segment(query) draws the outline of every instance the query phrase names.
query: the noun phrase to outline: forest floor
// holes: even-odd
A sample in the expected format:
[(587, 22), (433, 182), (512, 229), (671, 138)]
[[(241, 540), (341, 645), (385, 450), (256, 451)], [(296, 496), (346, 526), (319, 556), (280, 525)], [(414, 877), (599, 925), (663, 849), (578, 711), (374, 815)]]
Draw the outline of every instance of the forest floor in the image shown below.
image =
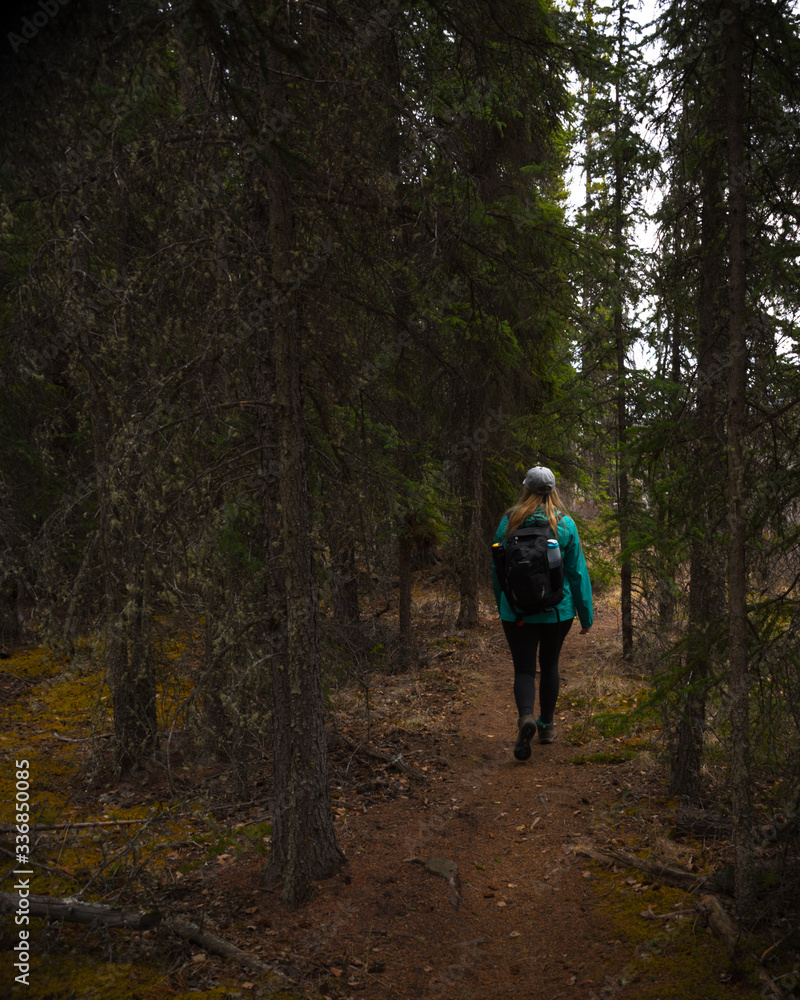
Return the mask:
[[(59, 896), (101, 874), (81, 899), (152, 908), (189, 919), (270, 966), (285, 983), (166, 933), (164, 928), (136, 931), (32, 922), (30, 986), (14, 985), (12, 967), (16, 930), (6, 916), (0, 938), (0, 995), (45, 1000), (186, 997), (224, 998), (292, 996), (324, 1000), (512, 998), (533, 996), (556, 1000), (707, 1000), (783, 996), (777, 964), (760, 990), (755, 960), (775, 941), (759, 937), (740, 941), (742, 960), (734, 964), (694, 906), (698, 896), (620, 862), (611, 867), (588, 855), (615, 851), (702, 878), (730, 862), (731, 844), (675, 833), (677, 802), (666, 797), (666, 774), (656, 721), (644, 715), (621, 735), (604, 734), (592, 720), (601, 709), (627, 711), (647, 697), (647, 679), (620, 670), (617, 612), (600, 601), (591, 633), (570, 632), (562, 655), (556, 743), (544, 747), (534, 741), (527, 763), (513, 758), (516, 725), (510, 660), (499, 624), (488, 608), (477, 630), (460, 633), (442, 617), (419, 632), (425, 661), (413, 671), (370, 675), (368, 703), (363, 686), (331, 693), (330, 770), (337, 836), (348, 863), (339, 876), (317, 884), (308, 905), (290, 912), (260, 882), (268, 841), (268, 786), (259, 781), (249, 802), (237, 802), (222, 774), (204, 777), (204, 799), (191, 799), (201, 773), (189, 765), (166, 774), (157, 769), (120, 784), (104, 771), (74, 773), (81, 746), (81, 712), (53, 714), (59, 673), (16, 690), (7, 678), (22, 678), (23, 661), (4, 661), (5, 705), (0, 705), (0, 768), (8, 772), (20, 755), (31, 758), (31, 788), (39, 788), (40, 813), (57, 829), (40, 833), (42, 869), (31, 889)], [(129, 831), (158, 815), (165, 819), (156, 839), (134, 838)], [(71, 691), (91, 675), (71, 676)], [(774, 956), (786, 974), (786, 952)], [(13, 888), (8, 870), (0, 891)]]

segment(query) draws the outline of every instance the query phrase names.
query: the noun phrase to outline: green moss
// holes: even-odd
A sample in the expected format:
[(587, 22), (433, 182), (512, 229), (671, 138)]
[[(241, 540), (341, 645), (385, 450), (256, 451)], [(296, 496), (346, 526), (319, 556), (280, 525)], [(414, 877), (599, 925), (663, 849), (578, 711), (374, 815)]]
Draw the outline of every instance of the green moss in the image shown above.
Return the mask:
[(430, 640), (429, 645), (445, 649), (453, 646), (460, 645), (464, 646), (468, 645), (468, 640), (458, 637), (441, 637)]
[[(609, 919), (629, 958), (620, 976), (620, 985), (636, 984), (629, 994), (639, 1000), (663, 1000), (667, 997), (701, 997), (705, 1000), (729, 1000), (733, 994), (740, 1000), (756, 1000), (762, 996), (754, 981), (748, 981), (746, 968), (733, 969), (722, 942), (708, 933), (702, 921), (692, 915), (674, 920), (646, 919), (641, 915), (650, 909), (659, 916), (677, 909), (693, 909), (694, 897), (677, 889), (667, 888), (637, 890), (618, 875), (597, 873), (593, 884), (599, 897), (598, 910)], [(732, 978), (738, 982), (732, 994)]]
[[(9, 1000), (106, 1000), (112, 996), (115, 1000), (229, 1000), (251, 994), (242, 991), (240, 981), (231, 978), (226, 984), (203, 989), (176, 989), (173, 981), (165, 979), (164, 974), (155, 967), (140, 961), (111, 963), (82, 954), (56, 955), (32, 955), (27, 985), (14, 982), (19, 970), (13, 967), (14, 958), (7, 952), (0, 954), (0, 981), (13, 984), (8, 994)], [(260, 989), (257, 995), (275, 1000), (298, 1000), (296, 995), (279, 986), (274, 992), (269, 990), (261, 975), (242, 971), (242, 981), (257, 978)], [(268, 992), (261, 992), (266, 985)]]
[[(99, 748), (95, 737), (112, 729), (111, 706), (100, 649), (86, 648), (71, 658), (56, 658), (41, 649), (26, 651), (7, 662), (8, 671), (29, 681), (12, 701), (0, 706), (0, 800), (14, 801), (17, 760), (26, 760), (30, 786), (31, 822), (52, 826), (37, 843), (34, 860), (42, 865), (31, 879), (31, 892), (66, 897), (95, 879), (89, 898), (100, 888), (106, 894), (129, 884), (132, 870), (144, 858), (158, 858), (166, 869), (186, 872), (212, 858), (227, 861), (221, 855), (269, 854), (270, 823), (239, 824), (233, 829), (217, 823), (200, 802), (195, 813), (185, 802), (125, 805), (125, 796), (112, 805), (111, 794), (78, 806), (70, 796), (84, 785), (80, 771)], [(31, 969), (28, 986), (19, 982), (7, 996), (37, 1000), (103, 1000), (112, 996), (121, 1000), (161, 1000), (199, 997), (208, 1000), (247, 996), (240, 983), (256, 979), (261, 997), (289, 998), (285, 985), (273, 992), (266, 976), (247, 973), (226, 962), (230, 975), (218, 976), (219, 962), (214, 965), (213, 980), (231, 984), (190, 990), (186, 983), (209, 981), (206, 964), (187, 962), (188, 975), (167, 973), (161, 934), (149, 941), (125, 932), (96, 933), (74, 924), (46, 929), (43, 921), (31, 922)], [(166, 679), (159, 678), (159, 719), (174, 719), (176, 702), (182, 701), (188, 680), (171, 668)], [(17, 939), (12, 926), (5, 936), (0, 923), (0, 984), (14, 984), (17, 973), (11, 948)], [(184, 636), (166, 653), (180, 658)], [(155, 860), (147, 878), (159, 878)], [(109, 960), (111, 947), (116, 960)]]
[(140, 963), (126, 963), (114, 964), (93, 961), (85, 955), (56, 956), (36, 955), (34, 944), (27, 985), (14, 982), (19, 970), (13, 967), (13, 958), (8, 953), (0, 955), (0, 978), (13, 984), (9, 996), (37, 1000), (67, 1000), (71, 997), (80, 997), (84, 1000), (106, 1000), (110, 995), (123, 1000), (167, 997), (167, 991), (157, 992), (153, 990), (161, 977), (156, 970), (149, 970)]
[(632, 759), (637, 755), (638, 751), (634, 749), (629, 750), (609, 751), (598, 752), (590, 755), (580, 755), (570, 759), (569, 762), (575, 765), (598, 764), (619, 764), (624, 763)]
[(39, 682), (56, 675), (61, 671), (62, 664), (50, 654), (45, 647), (37, 647), (15, 653), (4, 665), (4, 670), (18, 677), (24, 678), (29, 681)]

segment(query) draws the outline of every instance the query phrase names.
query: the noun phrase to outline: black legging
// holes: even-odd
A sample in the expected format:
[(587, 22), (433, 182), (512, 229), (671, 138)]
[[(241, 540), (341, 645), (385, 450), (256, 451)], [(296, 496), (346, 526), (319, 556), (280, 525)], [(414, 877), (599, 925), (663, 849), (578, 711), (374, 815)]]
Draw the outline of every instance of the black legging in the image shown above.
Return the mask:
[(535, 699), (535, 682), (537, 646), (539, 653), (540, 677), (539, 703), (541, 720), (546, 723), (552, 723), (559, 691), (560, 681), (558, 665), (560, 653), (564, 640), (572, 625), (571, 620), (552, 623), (515, 623), (503, 621), (503, 627), (511, 653), (515, 672), (514, 693), (519, 715), (533, 714)]

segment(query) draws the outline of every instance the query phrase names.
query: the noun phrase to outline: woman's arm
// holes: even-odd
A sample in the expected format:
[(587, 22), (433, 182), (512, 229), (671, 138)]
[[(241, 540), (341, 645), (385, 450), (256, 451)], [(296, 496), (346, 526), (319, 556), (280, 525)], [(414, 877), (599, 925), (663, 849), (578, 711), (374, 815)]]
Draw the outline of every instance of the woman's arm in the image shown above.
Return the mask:
[(567, 533), (566, 543), (563, 547), (562, 555), (565, 574), (581, 625), (581, 633), (586, 634), (593, 624), (593, 603), (590, 577), (575, 523), (572, 518), (566, 517), (561, 521)]

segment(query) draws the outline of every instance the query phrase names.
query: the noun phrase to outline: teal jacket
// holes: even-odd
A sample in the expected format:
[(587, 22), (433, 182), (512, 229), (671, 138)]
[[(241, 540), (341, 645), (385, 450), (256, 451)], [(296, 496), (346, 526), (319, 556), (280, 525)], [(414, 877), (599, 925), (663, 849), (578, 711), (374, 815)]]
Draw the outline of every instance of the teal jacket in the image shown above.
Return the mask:
[[(571, 517), (563, 514), (558, 524), (558, 539), (561, 550), (565, 581), (564, 596), (561, 602), (554, 608), (524, 617), (524, 622), (543, 623), (571, 620), (578, 615), (582, 628), (590, 628), (593, 623), (593, 604), (590, 578), (575, 524)], [(500, 616), (503, 621), (514, 622), (517, 618), (500, 586), (494, 565), (492, 565), (492, 579), (495, 598)], [(546, 523), (547, 519), (543, 511), (538, 511), (524, 522), (525, 527), (536, 523)], [(504, 542), (508, 515), (500, 523), (494, 538), (494, 542)]]

